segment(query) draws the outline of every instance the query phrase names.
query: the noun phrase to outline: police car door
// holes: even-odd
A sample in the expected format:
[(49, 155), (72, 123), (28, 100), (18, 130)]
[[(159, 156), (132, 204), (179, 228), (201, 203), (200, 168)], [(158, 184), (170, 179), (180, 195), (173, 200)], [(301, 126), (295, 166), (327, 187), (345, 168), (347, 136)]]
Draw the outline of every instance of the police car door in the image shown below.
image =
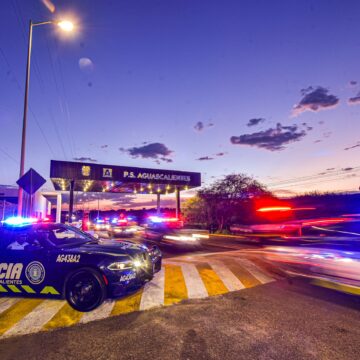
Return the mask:
[(7, 296), (11, 295), (18, 296), (31, 296), (35, 297), (43, 294), (43, 291), (46, 278), (47, 258), (47, 251), (39, 241), (34, 238), (32, 229), (26, 229), (13, 231), (11, 235), (11, 240), (3, 251), (3, 256), (6, 262), (1, 261), (0, 268), (1, 291), (6, 293)]

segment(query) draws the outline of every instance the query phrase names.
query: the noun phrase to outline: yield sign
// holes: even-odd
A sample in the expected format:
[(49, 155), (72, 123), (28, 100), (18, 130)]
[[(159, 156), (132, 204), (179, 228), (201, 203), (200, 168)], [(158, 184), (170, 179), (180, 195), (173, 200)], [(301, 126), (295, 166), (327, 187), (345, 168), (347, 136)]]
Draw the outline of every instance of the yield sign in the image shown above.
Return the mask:
[(33, 169), (31, 167), (30, 170), (23, 175), (17, 182), (17, 184), (29, 194), (32, 195), (44, 184), (45, 184), (46, 180), (38, 173)]

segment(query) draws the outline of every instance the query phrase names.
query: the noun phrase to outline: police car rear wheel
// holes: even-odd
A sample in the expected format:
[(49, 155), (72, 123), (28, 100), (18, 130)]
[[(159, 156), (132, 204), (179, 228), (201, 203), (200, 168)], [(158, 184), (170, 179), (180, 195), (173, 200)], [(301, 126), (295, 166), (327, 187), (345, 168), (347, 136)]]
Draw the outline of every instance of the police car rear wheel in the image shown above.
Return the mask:
[(66, 289), (66, 298), (70, 305), (76, 310), (83, 312), (87, 312), (93, 310), (102, 304), (106, 296), (106, 288), (103, 280), (100, 274), (96, 271), (92, 269), (82, 269), (77, 271), (71, 276), (67, 282)]

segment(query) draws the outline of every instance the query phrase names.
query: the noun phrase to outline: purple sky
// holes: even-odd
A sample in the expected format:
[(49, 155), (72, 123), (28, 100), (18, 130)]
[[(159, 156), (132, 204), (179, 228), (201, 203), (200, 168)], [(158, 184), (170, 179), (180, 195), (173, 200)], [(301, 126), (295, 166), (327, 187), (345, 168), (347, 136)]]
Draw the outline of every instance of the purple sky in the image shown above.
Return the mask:
[(0, 45), (0, 184), (14, 184), (18, 175), (26, 52), (27, 20), (39, 21), (69, 17), (76, 22), (76, 31), (70, 35), (61, 34), (53, 25), (34, 28), (34, 37), (26, 168), (33, 167), (45, 177), (49, 175), (50, 160), (92, 159), (100, 163), (175, 169), (202, 172), (206, 184), (225, 174), (243, 172), (252, 175), (273, 189), (300, 192), (311, 190), (358, 190), (360, 165), (357, 160), (360, 150), (360, 74), (359, 69), (360, 47), (360, 3), (356, 1), (293, 1), (185, 0), (51, 1), (56, 8), (53, 14), (45, 5), (49, 0), (13, 0), (1, 3)]

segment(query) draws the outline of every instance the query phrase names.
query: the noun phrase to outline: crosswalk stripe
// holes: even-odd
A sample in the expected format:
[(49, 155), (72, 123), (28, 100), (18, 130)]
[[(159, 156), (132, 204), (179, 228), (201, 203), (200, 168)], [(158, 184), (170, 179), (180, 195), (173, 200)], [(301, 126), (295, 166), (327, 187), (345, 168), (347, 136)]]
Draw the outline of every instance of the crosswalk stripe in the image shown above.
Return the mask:
[(83, 313), (75, 310), (66, 302), (56, 314), (44, 325), (43, 329), (46, 330), (74, 325), (78, 323), (83, 315)]
[(102, 319), (108, 317), (111, 313), (113, 309), (115, 302), (112, 300), (107, 300), (100, 306), (94, 310), (90, 312), (84, 313), (84, 314), (80, 320), (80, 323), (85, 323), (96, 320)]
[(181, 301), (188, 298), (187, 289), (182, 271), (180, 266), (167, 264), (164, 265), (165, 269), (165, 278), (164, 301), (164, 305), (170, 305)]
[(36, 308), (44, 300), (40, 299), (23, 299), (15, 303), (1, 314), (0, 321), (0, 336), (1, 336), (25, 316)]
[(150, 308), (163, 305), (164, 303), (164, 282), (165, 278), (164, 273), (164, 267), (162, 270), (155, 275), (152, 281), (148, 282), (144, 287), (144, 288), (140, 304), (140, 310), (150, 309)]
[(35, 332), (40, 331), (45, 324), (59, 311), (64, 304), (64, 301), (58, 300), (46, 300), (41, 303), (31, 312), (24, 317), (6, 332), (2, 335), (5, 337), (16, 335), (22, 335)]
[(0, 299), (0, 314), (5, 311), (21, 299), (17, 298), (3, 298), (5, 299)]
[(211, 260), (213, 261), (209, 261), (209, 264), (212, 268), (217, 274), (225, 285), (229, 290), (230, 291), (235, 291), (240, 290), (245, 288), (244, 284), (226, 267), (221, 261), (215, 260)]
[(197, 264), (196, 266), (209, 295), (211, 296), (223, 294), (228, 292), (229, 291), (219, 277), (211, 267), (207, 264)]
[(240, 263), (243, 266), (255, 277), (263, 284), (265, 284), (274, 281), (274, 279), (269, 276), (265, 274), (264, 270), (259, 269), (259, 267), (249, 260), (248, 260), (244, 258), (239, 258), (235, 260)]
[(143, 289), (141, 289), (136, 292), (121, 299), (115, 301), (114, 307), (113, 307), (110, 315), (113, 316), (127, 313), (131, 312), (138, 311), (140, 307), (140, 303), (143, 291)]
[(191, 264), (182, 264), (181, 267), (185, 282), (187, 288), (188, 298), (196, 299), (197, 298), (204, 298), (208, 296), (208, 293), (203, 282), (197, 269), (195, 265)]
[[(123, 298), (115, 300), (107, 300), (98, 308), (88, 313), (82, 313), (74, 310), (64, 301), (54, 300), (10, 298), (6, 297), (0, 297), (0, 337), (7, 337), (74, 325), (78, 323), (86, 323), (111, 316), (147, 309), (164, 305), (170, 305), (185, 299), (204, 298), (209, 296), (222, 294), (270, 282), (275, 280), (272, 276), (272, 272), (264, 262), (240, 252), (228, 252), (223, 254), (203, 254), (196, 256), (187, 256), (163, 260), (163, 269), (149, 282), (142, 288), (131, 294), (124, 294)], [(5, 291), (12, 291), (31, 292), (32, 288), (25, 285), (9, 287)]]
[(223, 260), (223, 261), (229, 269), (244, 285), (247, 288), (253, 287), (261, 284), (260, 281), (255, 278), (246, 268), (242, 266), (234, 259), (230, 258), (227, 258)]

